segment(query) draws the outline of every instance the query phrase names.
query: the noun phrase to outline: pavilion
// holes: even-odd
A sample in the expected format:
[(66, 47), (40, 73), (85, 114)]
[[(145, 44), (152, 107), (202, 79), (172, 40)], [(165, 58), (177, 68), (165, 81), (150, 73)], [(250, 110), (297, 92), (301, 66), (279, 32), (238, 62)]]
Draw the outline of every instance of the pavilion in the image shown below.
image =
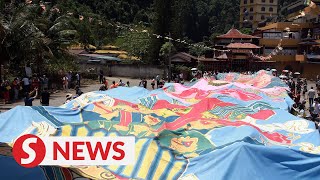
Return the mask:
[(257, 45), (259, 42), (260, 37), (244, 34), (238, 30), (234, 28), (232, 28), (225, 34), (216, 37), (215, 42), (215, 49), (217, 49), (214, 54), (214, 60), (209, 63), (204, 61), (204, 63), (215, 70), (223, 71), (224, 70), (236, 71), (236, 72), (257, 70), (269, 68), (273, 67), (274, 62), (266, 61), (262, 61), (256, 58), (252, 54), (260, 54), (261, 47)]

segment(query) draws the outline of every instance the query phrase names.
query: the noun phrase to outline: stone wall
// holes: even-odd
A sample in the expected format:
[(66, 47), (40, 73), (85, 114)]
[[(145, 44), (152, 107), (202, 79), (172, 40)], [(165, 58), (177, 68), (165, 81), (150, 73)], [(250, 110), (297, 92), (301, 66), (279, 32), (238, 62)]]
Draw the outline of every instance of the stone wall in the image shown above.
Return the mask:
[(320, 76), (320, 64), (308, 63), (290, 62), (277, 62), (275, 67), (279, 72), (280, 73), (285, 67), (290, 66), (292, 67), (294, 73), (295, 72), (300, 72), (302, 78), (306, 78), (310, 80), (315, 80), (317, 75), (319, 74)]
[(131, 77), (132, 78), (152, 78), (159, 74), (162, 78), (167, 73), (166, 69), (160, 66), (152, 65), (147, 65), (127, 64), (118, 64), (110, 65), (90, 64), (81, 64), (80, 67), (81, 72), (87, 72), (90, 70), (91, 73), (98, 73), (101, 68), (104, 72), (104, 75), (107, 76)]

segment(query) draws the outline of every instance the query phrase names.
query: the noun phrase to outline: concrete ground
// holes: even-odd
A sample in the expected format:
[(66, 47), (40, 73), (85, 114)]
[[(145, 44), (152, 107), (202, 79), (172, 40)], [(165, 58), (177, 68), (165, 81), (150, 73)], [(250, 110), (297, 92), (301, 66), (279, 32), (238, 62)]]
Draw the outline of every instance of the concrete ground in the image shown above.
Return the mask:
[[(63, 105), (66, 99), (66, 95), (67, 93), (62, 90), (60, 90), (55, 93), (51, 94), (50, 101), (50, 106), (58, 106)], [(81, 84), (81, 91), (85, 93), (93, 91), (98, 91), (99, 89), (102, 85), (97, 81), (89, 80), (84, 80), (83, 84)], [(106, 77), (110, 86), (113, 80), (114, 81), (119, 82), (120, 78), (125, 84), (128, 80), (130, 82), (130, 86), (138, 86), (140, 81), (139, 79), (124, 78), (114, 77)], [(24, 102), (25, 101), (21, 100), (17, 102), (12, 104), (0, 104), (0, 112), (4, 112), (13, 108), (17, 106), (24, 106)], [(36, 106), (40, 106), (40, 99), (37, 99), (33, 101), (33, 105)], [(151, 82), (149, 79), (147, 87), (150, 91), (151, 87)], [(70, 88), (69, 93), (75, 95), (75, 90)]]

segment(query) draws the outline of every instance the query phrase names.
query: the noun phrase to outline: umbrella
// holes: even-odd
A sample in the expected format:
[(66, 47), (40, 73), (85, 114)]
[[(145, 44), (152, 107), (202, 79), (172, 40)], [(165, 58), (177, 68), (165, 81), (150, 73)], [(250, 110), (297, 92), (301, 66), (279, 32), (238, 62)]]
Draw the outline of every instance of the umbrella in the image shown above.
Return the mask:
[(280, 75), (282, 76), (279, 76), (279, 78), (283, 79), (287, 79), (288, 77), (284, 75)]
[(197, 71), (199, 69), (196, 68), (192, 68), (191, 71)]
[(274, 69), (272, 69), (270, 70), (276, 72), (278, 70)]
[(288, 73), (290, 71), (286, 70), (283, 70), (283, 72)]
[(300, 75), (300, 73), (299, 72), (295, 72), (294, 75)]

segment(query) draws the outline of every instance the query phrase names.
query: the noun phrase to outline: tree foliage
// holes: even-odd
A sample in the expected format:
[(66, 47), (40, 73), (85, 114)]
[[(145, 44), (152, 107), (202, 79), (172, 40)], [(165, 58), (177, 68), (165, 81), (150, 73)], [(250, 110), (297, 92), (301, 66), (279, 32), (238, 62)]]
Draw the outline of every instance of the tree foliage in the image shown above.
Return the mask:
[[(141, 57), (144, 62), (156, 64), (160, 64), (161, 55), (163, 52), (163, 46), (167, 44), (166, 39), (160, 38), (156, 38), (153, 34), (170, 37), (191, 43), (197, 43), (200, 45), (210, 46), (215, 35), (225, 33), (233, 26), (238, 27), (239, 15), (239, 0), (227, 0), (223, 1), (217, 0), (89, 0), (52, 0), (50, 4), (45, 4), (45, 10), (40, 1), (34, 1), (30, 4), (27, 4), (23, 1), (5, 1), (1, 0), (0, 3), (1, 26), (0, 24), (1, 57), (10, 60), (11, 64), (18, 64), (20, 66), (27, 61), (31, 61), (38, 65), (54, 63), (61, 63), (71, 58), (65, 51), (67, 46), (74, 43), (80, 43), (86, 46), (93, 45), (99, 48), (104, 45), (113, 44), (117, 44), (124, 50), (128, 51), (130, 55)], [(203, 54), (205, 50), (201, 47), (195, 47), (172, 41), (173, 45), (177, 51), (186, 51), (198, 56)], [(113, 26), (117, 23), (140, 30), (147, 29), (150, 34), (133, 32)]]
[[(147, 54), (150, 43), (150, 38), (147, 33), (141, 32), (142, 31), (137, 32), (133, 31), (124, 31), (123, 34), (118, 40), (116, 44), (117, 45), (123, 49), (125, 49), (129, 54), (129, 56), (134, 56), (140, 58), (141, 60), (145, 60), (145, 57)], [(139, 29), (144, 29), (142, 28), (141, 28)]]
[(202, 42), (200, 43), (195, 44), (195, 46), (191, 46), (189, 51), (191, 55), (193, 55), (197, 57), (199, 57), (203, 55), (205, 55), (206, 51), (211, 49), (207, 49), (206, 46), (205, 48), (206, 44)]
[(163, 44), (160, 50), (160, 56), (163, 57), (168, 58), (168, 57), (176, 52), (176, 50), (174, 46), (171, 42), (167, 42)]
[(45, 70), (44, 66), (51, 62), (49, 61), (61, 55), (62, 49), (71, 43), (76, 36), (77, 31), (73, 23), (69, 22), (69, 17), (60, 16), (58, 11), (54, 8), (50, 11), (46, 11), (38, 4), (18, 4), (16, 7), (11, 4), (6, 10), (1, 12), (0, 30), (2, 28), (2, 37), (0, 47), (1, 56), (5, 58), (9, 64), (10, 68), (18, 70), (28, 63), (32, 63), (38, 72)]

